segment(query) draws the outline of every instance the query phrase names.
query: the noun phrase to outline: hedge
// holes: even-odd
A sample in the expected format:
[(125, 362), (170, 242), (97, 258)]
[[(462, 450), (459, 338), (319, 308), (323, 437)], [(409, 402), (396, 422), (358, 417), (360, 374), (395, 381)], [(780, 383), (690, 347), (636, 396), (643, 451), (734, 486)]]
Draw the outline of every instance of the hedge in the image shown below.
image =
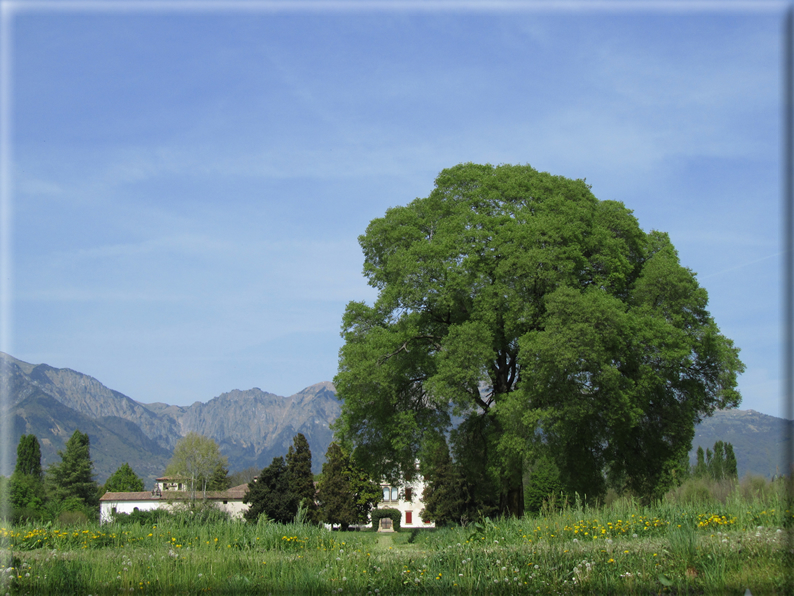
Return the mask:
[(399, 531), (402, 514), (399, 510), (391, 508), (385, 508), (383, 509), (376, 509), (370, 512), (372, 523), (372, 528), (377, 531), (379, 528), (381, 518), (388, 517), (392, 519), (393, 523), (393, 528), (395, 531)]

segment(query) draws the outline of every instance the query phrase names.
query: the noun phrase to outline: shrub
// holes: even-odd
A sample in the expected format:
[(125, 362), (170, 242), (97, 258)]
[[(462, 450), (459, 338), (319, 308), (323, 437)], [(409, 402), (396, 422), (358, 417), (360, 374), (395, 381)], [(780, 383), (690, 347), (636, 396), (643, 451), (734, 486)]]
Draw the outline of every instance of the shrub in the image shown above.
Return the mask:
[(113, 516), (113, 521), (121, 525), (129, 525), (133, 524), (144, 525), (154, 525), (170, 515), (167, 511), (157, 509), (148, 511), (136, 510), (129, 514), (123, 513), (118, 513)]
[(72, 525), (82, 525), (88, 522), (88, 517), (83, 511), (63, 511), (58, 517), (58, 523), (65, 526)]

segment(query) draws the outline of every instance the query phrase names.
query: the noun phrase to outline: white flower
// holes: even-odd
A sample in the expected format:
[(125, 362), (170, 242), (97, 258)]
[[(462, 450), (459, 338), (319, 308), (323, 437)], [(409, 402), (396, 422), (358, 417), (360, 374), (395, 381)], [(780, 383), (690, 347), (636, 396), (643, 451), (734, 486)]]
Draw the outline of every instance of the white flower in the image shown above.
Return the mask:
[(574, 538), (573, 541), (573, 543), (578, 543), (578, 539)]
[(27, 578), (31, 577), (30, 576), (30, 573), (26, 573), (25, 576)]
[(507, 568), (503, 566), (501, 569), (503, 571), (507, 570), (505, 569)]
[(459, 577), (463, 577), (463, 574), (461, 573), (459, 573)]
[(632, 535), (633, 538), (637, 538), (638, 536), (636, 533)]
[(534, 567), (535, 569), (539, 569), (539, 565), (536, 564)]
[(198, 575), (199, 579), (200, 578), (204, 575), (200, 573)]

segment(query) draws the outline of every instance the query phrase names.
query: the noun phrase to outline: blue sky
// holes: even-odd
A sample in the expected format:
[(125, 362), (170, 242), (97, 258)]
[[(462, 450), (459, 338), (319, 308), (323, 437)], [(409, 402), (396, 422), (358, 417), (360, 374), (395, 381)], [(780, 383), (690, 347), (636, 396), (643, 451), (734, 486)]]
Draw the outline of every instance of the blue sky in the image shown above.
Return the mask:
[(14, 14), (12, 47), (13, 247), (12, 334), (5, 339), (8, 351), (21, 360), (78, 370), (139, 401), (191, 404), (230, 390), (256, 387), (285, 396), (335, 375), (341, 317), (347, 301), (375, 299), (361, 274), (363, 259), (356, 240), (370, 220), (431, 191), (438, 171), (462, 162), (519, 163), (572, 178), (586, 178), (597, 198), (624, 201), (645, 229), (665, 230), (710, 295), (710, 309), (722, 331), (740, 347), (747, 371), (740, 379), (744, 407), (779, 416), (781, 367), (781, 8), (759, 11), (558, 11), (373, 10), (169, 12), (20, 11)]

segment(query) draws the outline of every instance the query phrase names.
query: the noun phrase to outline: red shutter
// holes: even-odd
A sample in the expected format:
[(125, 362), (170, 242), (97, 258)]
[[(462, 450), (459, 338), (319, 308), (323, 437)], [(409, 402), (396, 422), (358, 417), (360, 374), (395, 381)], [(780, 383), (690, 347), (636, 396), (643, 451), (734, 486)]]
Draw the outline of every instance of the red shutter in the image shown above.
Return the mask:
[(406, 511), (405, 516), (406, 514), (406, 525), (409, 525), (413, 523), (412, 520), (412, 511)]

